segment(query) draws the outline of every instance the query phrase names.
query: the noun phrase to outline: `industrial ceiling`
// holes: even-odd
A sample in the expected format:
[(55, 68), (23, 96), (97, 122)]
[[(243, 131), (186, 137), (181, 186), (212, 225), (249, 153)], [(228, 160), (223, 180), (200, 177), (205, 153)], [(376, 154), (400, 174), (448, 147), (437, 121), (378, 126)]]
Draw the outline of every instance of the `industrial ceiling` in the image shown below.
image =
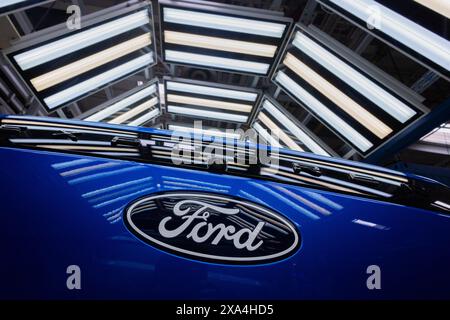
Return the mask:
[[(204, 129), (219, 135), (226, 129), (254, 129), (267, 143), (300, 151), (388, 165), (406, 162), (436, 167), (450, 167), (450, 79), (449, 4), (440, 0), (418, 1), (357, 0), (353, 1), (318, 0), (184, 1), (123, 1), (105, 0), (29, 1), (9, 0), (0, 5), (1, 90), (0, 113), (35, 115), (161, 128), (189, 130), (196, 120), (202, 120)], [(80, 11), (80, 28), (69, 26), (78, 7)], [(268, 132), (280, 130), (279, 141), (271, 141)]]

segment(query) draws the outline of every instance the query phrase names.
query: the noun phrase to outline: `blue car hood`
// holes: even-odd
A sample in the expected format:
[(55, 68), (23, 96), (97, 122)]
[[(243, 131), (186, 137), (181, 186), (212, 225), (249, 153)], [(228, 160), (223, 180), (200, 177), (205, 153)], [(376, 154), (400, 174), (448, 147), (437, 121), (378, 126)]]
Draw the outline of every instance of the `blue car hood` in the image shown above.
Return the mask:
[[(399, 197), (384, 199), (380, 193), (389, 193), (378, 187), (370, 187), (374, 181), (365, 181), (357, 188), (358, 179), (349, 180), (342, 186), (336, 178), (327, 177), (327, 167), (373, 173), (379, 179), (406, 179), (405, 184), (423, 184), (434, 190), (445, 188), (431, 181), (416, 179), (397, 172), (377, 167), (286, 151), (288, 156), (311, 160), (322, 170), (321, 176), (313, 176), (314, 172), (304, 166), (302, 171), (277, 179), (169, 165), (155, 161), (140, 161), (138, 156), (114, 156), (99, 149), (102, 154), (72, 149), (53, 149), (38, 141), (19, 143), (17, 139), (41, 139), (25, 133), (35, 126), (57, 127), (63, 124), (74, 126), (102, 128), (106, 130), (126, 130), (122, 127), (17, 117), (2, 118), (3, 131), (0, 152), (2, 215), (1, 231), (0, 298), (113, 299), (123, 298), (146, 299), (377, 299), (404, 298), (450, 298), (449, 216), (443, 208), (416, 205), (404, 195), (409, 192), (423, 198), (414, 186), (405, 189), (398, 184)], [(250, 264), (203, 260), (177, 253), (145, 241), (127, 225), (125, 215), (131, 204), (144, 197), (185, 192), (221, 196), (268, 210), (294, 228), (298, 236), (298, 245), (279, 260)], [(82, 283), (81, 290), (68, 290), (66, 283), (70, 264), (80, 266)], [(367, 288), (368, 266), (379, 266), (382, 276), (380, 291)], [(317, 186), (301, 184), (291, 181), (296, 174), (321, 183)], [(168, 134), (161, 131), (126, 128), (132, 132), (152, 134), (154, 139)], [(210, 243), (204, 249), (207, 254), (216, 255), (221, 247)], [(124, 148), (133, 149), (133, 142), (123, 140)], [(333, 189), (336, 185), (360, 192)], [(8, 119), (30, 123), (4, 122)], [(66, 131), (63, 138), (70, 140)]]

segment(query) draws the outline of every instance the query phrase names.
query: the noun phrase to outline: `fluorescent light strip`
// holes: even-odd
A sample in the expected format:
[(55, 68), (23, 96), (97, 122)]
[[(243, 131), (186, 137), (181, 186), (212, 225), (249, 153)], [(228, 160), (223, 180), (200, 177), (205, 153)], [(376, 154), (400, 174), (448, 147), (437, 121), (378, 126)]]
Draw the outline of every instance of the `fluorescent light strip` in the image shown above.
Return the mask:
[(167, 90), (176, 91), (199, 94), (218, 97), (232, 97), (239, 100), (252, 101), (252, 102), (256, 101), (257, 95), (256, 93), (241, 91), (211, 87), (200, 85), (189, 84), (180, 82), (170, 81), (166, 81)]
[(150, 120), (159, 115), (160, 111), (158, 108), (157, 108), (127, 124), (129, 126), (139, 126), (145, 123)]
[(233, 59), (197, 54), (184, 52), (171, 50), (165, 50), (165, 55), (167, 60), (176, 62), (213, 67), (230, 70), (235, 70), (245, 72), (250, 72), (258, 74), (266, 74), (269, 68), (269, 64)]
[(113, 124), (119, 124), (124, 122), (134, 117), (148, 109), (149, 109), (155, 105), (158, 101), (158, 97), (153, 97), (153, 98), (135, 107), (130, 110), (111, 120), (107, 122)]
[(447, 0), (413, 0), (416, 2), (450, 19), (450, 2)]
[(290, 149), (298, 151), (305, 151), (296, 143), (281, 129), (271, 120), (268, 116), (261, 112), (258, 117), (259, 120), (263, 123), (271, 130), (272, 134), (278, 135), (279, 137)]
[(249, 19), (213, 14), (179, 9), (169, 8), (165, 7), (163, 10), (164, 22), (194, 26), (213, 29), (251, 34), (277, 38), (281, 38), (286, 27), (284, 24), (269, 22), (253, 19)]
[(285, 127), (291, 132), (304, 144), (309, 148), (313, 153), (326, 156), (330, 156), (330, 154), (326, 151), (318, 144), (307, 134), (271, 103), (266, 99), (263, 104), (264, 109), (265, 109), (276, 119)]
[(415, 111), (383, 89), (375, 83), (354, 69), (305, 35), (300, 32), (297, 32), (293, 41), (293, 45), (316, 61), (325, 68), (329, 70), (343, 81), (352, 87), (358, 92), (396, 119), (402, 123), (404, 123), (415, 115)]
[(309, 108), (315, 111), (316, 115), (332, 126), (336, 131), (344, 136), (360, 150), (364, 152), (370, 149), (373, 145), (373, 144), (329, 109), (308, 92), (296, 83), (284, 73), (280, 71), (276, 77), (276, 81), (284, 87), (284, 88), (301, 101)]
[(273, 45), (269, 45), (252, 42), (235, 40), (225, 39), (226, 38), (213, 37), (187, 33), (172, 31), (164, 31), (164, 41), (168, 43), (189, 46), (210, 49), (214, 50), (239, 53), (272, 58), (275, 54), (277, 47)]
[(375, 1), (371, 0), (330, 0), (330, 1), (363, 21), (371, 21), (375, 9), (379, 20), (378, 26), (380, 31), (432, 61), (447, 70), (450, 70), (450, 42), (447, 40), (419, 25), (390, 9), (381, 5)]
[(183, 132), (213, 136), (223, 137), (236, 139), (240, 139), (240, 135), (235, 133), (225, 132), (217, 130), (200, 129), (198, 128), (189, 127), (174, 125), (169, 125), (168, 129), (170, 130)]
[(124, 56), (130, 53), (138, 50), (150, 45), (151, 41), (150, 34), (144, 34), (133, 39), (129, 40), (107, 49), (94, 54), (78, 61), (76, 61), (67, 65), (32, 79), (31, 82), (37, 91), (39, 92), (67, 80), (89, 71), (100, 66)]
[(4, 7), (16, 4), (21, 2), (25, 2), (27, 0), (2, 0), (2, 4), (1, 2), (0, 7)]
[(290, 53), (288, 53), (283, 62), (286, 66), (311, 85), (336, 105), (343, 110), (353, 118), (375, 134), (378, 138), (383, 139), (392, 132), (392, 129), (390, 128), (381, 121), (334, 86), (329, 82)]
[(227, 102), (217, 100), (213, 100), (184, 96), (177, 95), (171, 94), (167, 94), (167, 102), (179, 103), (196, 106), (201, 106), (213, 108), (229, 110), (232, 111), (245, 112), (249, 113), (252, 109), (252, 106), (243, 104)]
[(66, 89), (44, 99), (45, 102), (50, 109), (56, 108), (57, 107), (84, 94), (96, 89), (117, 79), (129, 73), (149, 65), (149, 64), (153, 63), (153, 53), (148, 53), (105, 72)]
[[(272, 146), (277, 148), (281, 148), (282, 147), (279, 143), (272, 135), (268, 133), (268, 131), (263, 128), (259, 123), (255, 123), (253, 126), (253, 127), (258, 133), (261, 136), (265, 139), (268, 144)], [(260, 141), (257, 142), (260, 143)]]
[(150, 22), (147, 10), (143, 10), (126, 16), (104, 24), (50, 43), (22, 53), (14, 56), (15, 60), (22, 70), (27, 70), (34, 67), (87, 47), (94, 44), (113, 37), (149, 23)]
[(89, 121), (100, 121), (131, 105), (155, 93), (156, 91), (156, 85), (152, 85), (141, 90), (123, 99), (88, 117), (82, 120)]
[(219, 121), (226, 121), (226, 120), (238, 122), (246, 122), (249, 118), (246, 116), (219, 112), (202, 110), (191, 108), (175, 106), (168, 105), (168, 112), (193, 116), (203, 117), (216, 119)]

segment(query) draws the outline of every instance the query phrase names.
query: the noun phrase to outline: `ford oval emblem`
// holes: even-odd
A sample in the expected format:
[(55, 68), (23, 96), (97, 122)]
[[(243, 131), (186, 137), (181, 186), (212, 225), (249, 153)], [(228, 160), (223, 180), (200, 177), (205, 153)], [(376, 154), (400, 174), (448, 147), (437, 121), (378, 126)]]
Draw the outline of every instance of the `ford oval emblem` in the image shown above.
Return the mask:
[(128, 229), (141, 240), (153, 246), (176, 255), (203, 261), (225, 264), (261, 264), (277, 261), (285, 258), (296, 252), (300, 245), (300, 235), (295, 226), (285, 217), (261, 205), (242, 199), (219, 194), (187, 191), (188, 192), (171, 192), (159, 193), (143, 197), (133, 202), (126, 208), (124, 221)]

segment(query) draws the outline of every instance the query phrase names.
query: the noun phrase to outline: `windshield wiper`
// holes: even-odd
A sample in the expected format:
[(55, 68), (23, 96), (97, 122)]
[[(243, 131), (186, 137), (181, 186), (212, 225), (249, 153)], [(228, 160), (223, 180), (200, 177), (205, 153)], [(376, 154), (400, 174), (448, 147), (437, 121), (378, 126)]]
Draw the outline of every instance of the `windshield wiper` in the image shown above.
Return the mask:
[(304, 172), (316, 177), (318, 177), (322, 175), (322, 172), (320, 168), (316, 166), (312, 165), (306, 165), (298, 163), (293, 163), (292, 166), (294, 173), (298, 174), (302, 172)]
[(79, 138), (80, 137), (81, 137), (83, 133), (79, 132), (67, 131), (63, 130), (59, 130), (53, 133), (52, 132), (52, 136), (62, 136), (68, 138), (72, 141), (77, 142)]
[(6, 134), (20, 134), (24, 133), (28, 131), (28, 127), (24, 126), (21, 126), (4, 124), (0, 126), (1, 133)]
[(129, 137), (122, 137), (116, 136), (111, 139), (111, 146), (118, 147), (118, 146), (122, 146), (141, 147), (142, 145), (141, 141), (139, 138)]

